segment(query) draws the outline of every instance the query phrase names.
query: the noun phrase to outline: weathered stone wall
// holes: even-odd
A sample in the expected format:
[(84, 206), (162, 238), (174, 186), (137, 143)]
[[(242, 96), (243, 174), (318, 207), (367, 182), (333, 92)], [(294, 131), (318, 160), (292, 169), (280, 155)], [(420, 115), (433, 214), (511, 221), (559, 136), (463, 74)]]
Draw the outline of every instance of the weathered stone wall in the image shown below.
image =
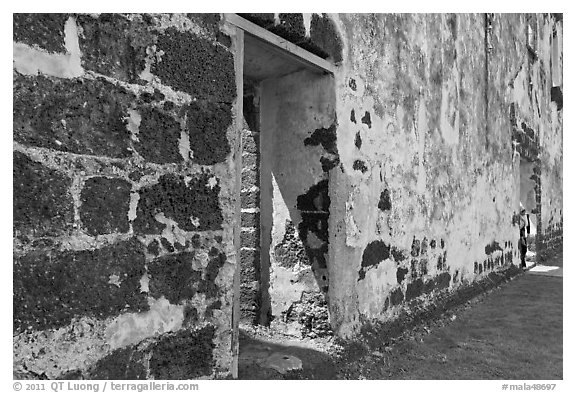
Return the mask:
[(234, 116), (238, 91), (234, 53), (237, 42), (232, 29), (227, 34), (218, 14), (184, 15), (113, 15), (14, 14), (14, 119), (14, 175), (14, 371), (17, 378), (180, 379), (229, 376), (234, 368), (233, 278), (236, 269), (235, 234), (239, 226), (239, 190), (235, 174), (241, 122)]
[[(337, 74), (337, 145), (342, 167), (332, 175), (330, 186), (330, 252), (328, 261), (330, 310), (333, 327), (343, 336), (355, 334), (364, 323), (393, 319), (402, 309), (432, 302), (440, 291), (454, 290), (519, 262), (516, 216), (521, 196), (520, 159), (532, 161), (535, 205), (533, 212), (538, 222), (538, 233), (546, 232), (546, 222), (553, 214), (541, 199), (545, 195), (553, 209), (561, 208), (561, 122), (551, 101), (550, 51), (551, 17), (542, 15), (356, 15), (331, 15), (342, 37), (344, 58)], [(537, 25), (537, 60), (527, 48), (527, 27)]]
[[(561, 15), (555, 14), (542, 20), (541, 34), (539, 36), (539, 64), (544, 71), (543, 80), (541, 84), (543, 92), (541, 99), (541, 104), (544, 109), (538, 112), (540, 125), (542, 130), (540, 143), (541, 147), (541, 219), (542, 234), (540, 248), (540, 254), (544, 259), (549, 252), (562, 251), (563, 241), (563, 108), (561, 95), (562, 91), (562, 44), (563, 24)], [(556, 78), (551, 77), (552, 72), (551, 68), (556, 61), (558, 63), (555, 73), (560, 75)], [(557, 54), (551, 49), (555, 39), (559, 48)]]
[[(537, 215), (537, 248), (539, 260), (544, 260), (548, 252), (562, 245), (562, 224), (563, 218), (562, 193), (562, 106), (555, 101), (554, 93), (555, 88), (553, 84), (552, 69), (553, 62), (559, 61), (561, 75), (561, 51), (556, 55), (552, 50), (554, 36), (562, 34), (562, 21), (557, 15), (540, 15), (528, 14), (495, 18), (498, 22), (494, 34), (515, 29), (518, 40), (527, 35), (528, 25), (533, 32), (535, 38), (527, 51), (522, 48), (517, 50), (517, 66), (509, 81), (508, 98), (511, 102), (510, 107), (510, 116), (513, 132), (512, 136), (515, 153), (520, 157), (522, 162), (531, 164), (533, 173), (527, 178), (534, 183), (535, 207), (527, 206), (528, 211)], [(523, 177), (521, 182), (527, 179)]]

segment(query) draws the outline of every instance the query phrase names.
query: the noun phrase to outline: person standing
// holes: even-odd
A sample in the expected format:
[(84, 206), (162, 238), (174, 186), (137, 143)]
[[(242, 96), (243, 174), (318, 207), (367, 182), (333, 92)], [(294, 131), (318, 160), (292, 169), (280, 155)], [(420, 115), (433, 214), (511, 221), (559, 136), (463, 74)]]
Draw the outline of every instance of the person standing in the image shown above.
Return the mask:
[(519, 224), (520, 232), (520, 249), (521, 267), (526, 269), (526, 257), (528, 246), (527, 247), (528, 236), (530, 233), (530, 223), (529, 218), (526, 213), (526, 211), (522, 204), (520, 204), (520, 220)]

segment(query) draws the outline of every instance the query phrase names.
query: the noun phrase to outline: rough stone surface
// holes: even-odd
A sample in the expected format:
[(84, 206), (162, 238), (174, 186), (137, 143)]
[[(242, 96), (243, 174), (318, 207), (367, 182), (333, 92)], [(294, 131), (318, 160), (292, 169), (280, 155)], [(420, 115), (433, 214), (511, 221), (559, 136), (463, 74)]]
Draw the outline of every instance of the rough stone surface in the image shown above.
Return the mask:
[(181, 134), (180, 125), (178, 121), (172, 117), (153, 108), (147, 108), (140, 111), (141, 121), (138, 130), (138, 142), (135, 147), (139, 154), (148, 161), (161, 164), (182, 162), (183, 158), (179, 151), (179, 142)]
[(73, 202), (69, 190), (72, 181), (64, 175), (48, 168), (37, 162), (33, 161), (25, 155), (19, 152), (13, 152), (13, 223), (14, 229), (23, 234), (39, 236), (64, 234), (70, 231), (73, 223)]
[(104, 13), (96, 17), (89, 15), (78, 15), (77, 24), (81, 27), (82, 33), (79, 38), (80, 49), (82, 53), (82, 65), (86, 69), (132, 83), (138, 82), (139, 76), (145, 68), (146, 48), (155, 44), (155, 38), (147, 29), (145, 23), (139, 20), (130, 21), (124, 15)]
[(310, 23), (310, 36), (312, 43), (320, 48), (329, 55), (332, 60), (337, 63), (342, 62), (342, 42), (333, 20), (325, 14), (321, 15), (313, 14)]
[(62, 53), (66, 52), (64, 44), (64, 26), (68, 18), (68, 14), (58, 13), (43, 14), (37, 13), (30, 14), (20, 13), (15, 13), (13, 16), (13, 40), (16, 42), (21, 42), (31, 46), (36, 46), (49, 52)]
[(292, 307), (285, 317), (288, 321), (293, 320), (297, 320), (301, 327), (301, 333), (303, 337), (323, 337), (332, 335), (326, 301), (323, 295), (319, 293), (312, 293), (304, 292), (301, 301), (294, 303)]
[(239, 148), (236, 132), (241, 120), (234, 114), (236, 94), (233, 50), (238, 47), (237, 37), (223, 26), (220, 14), (23, 14), (14, 16), (13, 124), (14, 146), (14, 376), (38, 379), (181, 379), (203, 377), (219, 378), (232, 376), (236, 341), (233, 278), (240, 258), (232, 253), (235, 228), (240, 224), (234, 213), (237, 205), (235, 181), (228, 176)]
[(190, 140), (190, 147), (193, 153), (193, 160), (198, 163), (204, 165), (210, 165), (224, 161), (230, 152), (230, 148), (226, 133), (227, 129), (231, 123), (231, 109), (230, 105), (223, 103), (201, 102), (194, 102), (188, 107), (187, 116), (187, 128)]
[(192, 267), (194, 258), (194, 253), (186, 252), (173, 255), (167, 255), (156, 259), (149, 263), (147, 268), (149, 279), (150, 295), (156, 298), (163, 296), (173, 304), (177, 304), (186, 299), (191, 299), (196, 292), (198, 284), (203, 274), (199, 271), (195, 271)]
[(81, 198), (80, 217), (87, 231), (91, 235), (108, 234), (117, 232), (124, 233), (129, 230), (128, 215), (130, 196), (131, 184), (123, 179), (119, 179), (99, 177), (93, 177), (86, 181), (81, 194)]
[(303, 15), (298, 13), (279, 13), (279, 24), (273, 26), (269, 29), (276, 34), (292, 42), (297, 43), (303, 41), (305, 36), (306, 31), (305, 31)]
[(198, 99), (209, 100), (214, 102), (231, 103), (236, 96), (234, 65), (232, 54), (224, 47), (216, 44), (187, 32), (181, 32), (169, 27), (157, 40), (157, 50), (164, 52), (159, 62), (152, 65), (151, 72), (161, 78), (162, 82), (177, 90), (183, 91)]
[(120, 348), (98, 361), (89, 372), (89, 379), (106, 380), (141, 380), (146, 379), (146, 367), (144, 364), (144, 358), (143, 353), (139, 351), (133, 346), (129, 346), (126, 348)]
[(298, 263), (309, 264), (311, 263), (307, 256), (306, 249), (302, 241), (299, 237), (293, 222), (289, 221), (286, 224), (286, 231), (283, 240), (275, 246), (274, 250), (275, 258), (279, 265), (287, 268), (291, 268)]
[[(222, 224), (222, 217), (218, 199), (220, 188), (217, 184), (212, 188), (207, 184), (210, 176), (207, 172), (192, 178), (187, 184), (182, 176), (168, 175), (162, 176), (158, 183), (140, 190), (140, 197), (137, 209), (137, 216), (134, 222), (134, 229), (136, 233), (153, 234), (160, 234), (166, 225), (160, 222), (155, 218), (157, 214), (163, 214), (167, 218), (174, 220), (178, 225), (180, 229), (187, 231), (220, 229)], [(192, 221), (197, 219), (197, 225)]]
[(159, 380), (174, 379), (193, 379), (202, 376), (211, 374), (214, 366), (214, 360), (213, 355), (215, 330), (213, 326), (207, 326), (196, 331), (183, 331), (173, 334), (166, 335), (159, 341), (151, 346), (150, 371), (154, 378)]
[[(89, 316), (101, 319), (119, 314), (127, 310), (135, 312), (148, 310), (145, 294), (140, 292), (140, 280), (145, 271), (143, 247), (137, 240), (129, 240), (92, 251), (34, 252), (16, 259), (14, 263), (14, 296), (13, 300), (14, 314), (14, 332), (60, 327), (67, 325), (74, 317)], [(116, 276), (119, 284), (111, 282), (111, 276)]]
[(132, 94), (113, 84), (102, 80), (69, 80), (40, 76), (33, 78), (16, 74), (14, 81), (14, 102), (13, 106), (14, 124), (14, 140), (25, 144), (79, 154), (102, 155), (113, 157), (128, 157), (130, 134), (126, 127), (127, 109), (134, 98)]

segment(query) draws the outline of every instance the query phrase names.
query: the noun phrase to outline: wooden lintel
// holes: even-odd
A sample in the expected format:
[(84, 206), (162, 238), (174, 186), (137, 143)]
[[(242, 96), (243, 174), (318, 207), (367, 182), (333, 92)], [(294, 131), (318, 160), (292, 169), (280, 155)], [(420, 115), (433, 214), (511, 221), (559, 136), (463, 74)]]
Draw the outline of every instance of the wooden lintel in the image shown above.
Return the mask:
[(311, 53), (287, 40), (233, 13), (225, 13), (225, 20), (238, 27), (248, 34), (282, 51), (284, 55), (288, 56), (294, 60), (299, 62), (308, 67), (319, 71), (334, 74), (336, 69), (335, 65), (320, 57)]

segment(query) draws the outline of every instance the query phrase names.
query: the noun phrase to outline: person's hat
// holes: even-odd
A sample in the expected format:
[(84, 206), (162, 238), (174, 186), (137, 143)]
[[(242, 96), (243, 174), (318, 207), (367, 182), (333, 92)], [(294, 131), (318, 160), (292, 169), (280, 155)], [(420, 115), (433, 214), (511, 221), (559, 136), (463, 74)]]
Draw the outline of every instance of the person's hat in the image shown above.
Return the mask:
[(526, 210), (521, 202), (520, 203), (520, 212), (523, 213), (526, 211)]

